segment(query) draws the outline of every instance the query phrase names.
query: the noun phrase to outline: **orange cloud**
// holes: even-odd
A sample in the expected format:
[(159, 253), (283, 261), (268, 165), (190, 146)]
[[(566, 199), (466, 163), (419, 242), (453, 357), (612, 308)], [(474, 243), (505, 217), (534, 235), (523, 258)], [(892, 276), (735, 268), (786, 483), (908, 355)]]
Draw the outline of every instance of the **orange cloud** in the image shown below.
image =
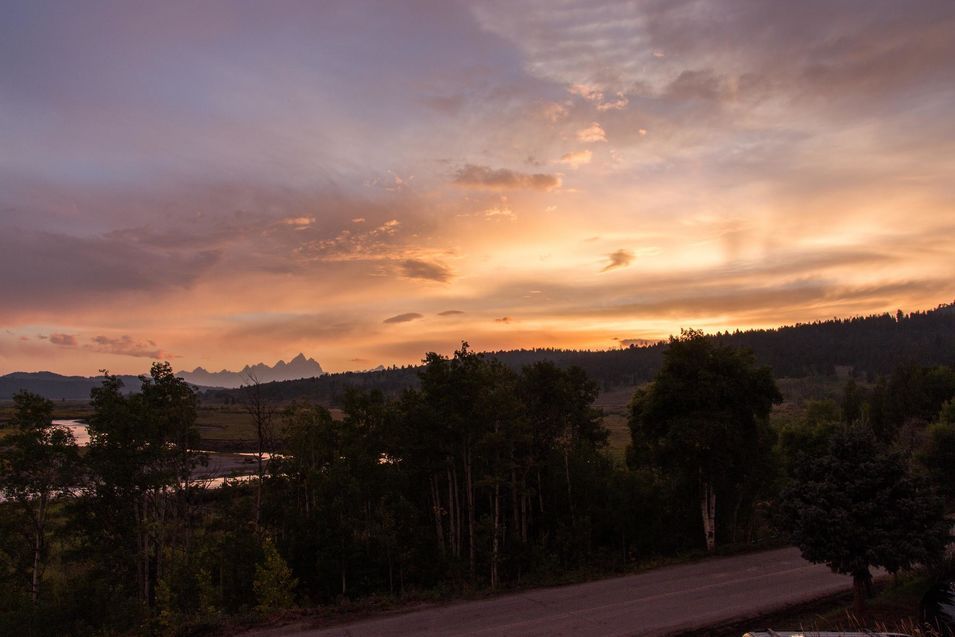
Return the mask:
[(569, 165), (570, 167), (575, 169), (583, 165), (589, 164), (592, 159), (592, 152), (589, 150), (581, 150), (583, 151), (572, 152), (564, 154), (560, 159), (558, 163)]
[(607, 141), (606, 133), (599, 123), (594, 122), (589, 126), (582, 129), (577, 132), (577, 140), (587, 143)]

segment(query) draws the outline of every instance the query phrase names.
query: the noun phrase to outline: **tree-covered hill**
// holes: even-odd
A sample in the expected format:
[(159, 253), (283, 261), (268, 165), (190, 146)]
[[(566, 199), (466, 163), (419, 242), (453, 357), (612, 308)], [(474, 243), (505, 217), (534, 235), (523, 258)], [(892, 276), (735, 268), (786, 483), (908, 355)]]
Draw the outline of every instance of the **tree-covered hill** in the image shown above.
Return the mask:
[[(17, 392), (25, 391), (37, 394), (51, 400), (83, 401), (90, 399), (90, 390), (101, 385), (102, 377), (65, 376), (44, 370), (43, 372), (16, 372), (0, 376), (0, 400), (10, 400)], [(139, 387), (139, 379), (135, 376), (120, 376), (125, 386), (130, 389), (135, 389)]]
[[(854, 374), (872, 378), (892, 373), (900, 363), (911, 363), (925, 366), (940, 365), (955, 366), (955, 304), (946, 304), (929, 311), (874, 315), (791, 325), (778, 328), (728, 332), (712, 335), (728, 346), (752, 348), (759, 364), (771, 367), (776, 377), (798, 377), (835, 374), (837, 368), (851, 368)], [(491, 352), (490, 355), (515, 369), (536, 361), (549, 360), (563, 367), (578, 365), (604, 389), (639, 384), (650, 380), (660, 367), (665, 343), (601, 351), (550, 349), (546, 348)], [(387, 393), (394, 393), (417, 384), (416, 368), (409, 366), (370, 372), (329, 374), (318, 378), (274, 383), (263, 386), (267, 395), (274, 400), (314, 400), (326, 403), (337, 402), (347, 387), (380, 389)], [(217, 402), (234, 402), (241, 398), (240, 390), (209, 390), (205, 399)]]

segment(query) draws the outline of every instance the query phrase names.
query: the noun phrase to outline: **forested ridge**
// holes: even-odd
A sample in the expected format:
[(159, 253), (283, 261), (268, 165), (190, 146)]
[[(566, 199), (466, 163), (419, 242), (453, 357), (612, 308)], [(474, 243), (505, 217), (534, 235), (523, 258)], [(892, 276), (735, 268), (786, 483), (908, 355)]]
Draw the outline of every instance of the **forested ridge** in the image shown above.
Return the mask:
[[(870, 380), (889, 374), (901, 363), (955, 366), (955, 304), (944, 304), (933, 310), (827, 320), (768, 329), (727, 332), (711, 335), (722, 344), (752, 349), (758, 363), (769, 367), (777, 378), (834, 374), (837, 368), (851, 368), (854, 374)], [(628, 387), (649, 381), (661, 367), (666, 341), (655, 344), (597, 351), (542, 348), (488, 352), (488, 356), (498, 359), (512, 369), (543, 360), (554, 362), (562, 367), (578, 366), (604, 390), (619, 387)], [(328, 404), (337, 402), (348, 388), (379, 389), (391, 395), (418, 383), (417, 366), (403, 366), (378, 371), (336, 373), (314, 378), (269, 384), (265, 390), (275, 400), (311, 399)], [(209, 401), (235, 402), (241, 394), (234, 390), (207, 390), (206, 396)]]

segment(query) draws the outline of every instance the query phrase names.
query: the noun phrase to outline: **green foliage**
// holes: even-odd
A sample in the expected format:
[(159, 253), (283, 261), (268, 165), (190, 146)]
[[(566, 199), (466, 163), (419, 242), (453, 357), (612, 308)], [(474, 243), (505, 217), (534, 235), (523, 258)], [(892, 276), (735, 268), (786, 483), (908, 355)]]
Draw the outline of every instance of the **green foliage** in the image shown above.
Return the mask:
[(864, 413), (865, 396), (864, 392), (856, 383), (854, 379), (849, 379), (844, 387), (841, 402), (841, 412), (842, 420), (850, 425), (856, 424), (862, 420)]
[(85, 495), (78, 504), (81, 536), (98, 576), (111, 581), (112, 594), (125, 599), (138, 599), (142, 609), (155, 607), (160, 574), (168, 552), (177, 553), (185, 539), (190, 510), (190, 475), (199, 460), (199, 454), (193, 450), (199, 438), (195, 423), (198, 399), (193, 389), (181, 379), (175, 377), (168, 363), (155, 363), (148, 376), (140, 377), (141, 391), (135, 394), (124, 393), (121, 379), (107, 374), (101, 386), (91, 391), (93, 413), (89, 419), (90, 443), (84, 461), (91, 478), (85, 482)]
[(671, 339), (661, 370), (650, 387), (636, 393), (631, 404), (630, 423), (633, 449), (628, 453), (633, 467), (644, 463), (667, 475), (688, 483), (699, 483), (699, 498), (716, 497), (709, 491), (752, 502), (771, 469), (772, 433), (768, 426), (768, 416), (773, 405), (782, 399), (768, 368), (757, 367), (751, 352), (721, 345), (699, 332), (685, 331), (680, 338)]
[(757, 451), (756, 447), (766, 435), (766, 420), (773, 404), (782, 400), (768, 369), (756, 367), (751, 353), (717, 345), (697, 332), (685, 332), (681, 338), (672, 340), (662, 368), (649, 390), (637, 394), (631, 408), (631, 428), (635, 447), (647, 450), (653, 463), (658, 466), (695, 475), (701, 471), (707, 476), (740, 470), (742, 465), (758, 456), (747, 451)]
[(955, 423), (951, 420), (942, 420), (942, 421), (929, 426), (926, 432), (927, 443), (919, 455), (919, 459), (941, 494), (951, 501), (955, 499)]
[(927, 367), (907, 364), (898, 366), (888, 380), (881, 379), (874, 389), (870, 402), (870, 422), (875, 433), (880, 440), (887, 442), (894, 440), (901, 428), (909, 422), (923, 426), (935, 420), (944, 404), (955, 397), (955, 369), (941, 366)]
[(294, 591), (297, 583), (285, 561), (278, 552), (272, 539), (266, 536), (262, 543), (263, 553), (263, 559), (256, 567), (253, 589), (257, 601), (256, 609), (259, 613), (266, 614), (291, 608), (294, 604)]
[(4, 439), (5, 448), (0, 456), (0, 494), (15, 506), (14, 518), (18, 527), (28, 541), (28, 547), (22, 547), (21, 569), (24, 573), (24, 583), (34, 607), (39, 604), (44, 574), (48, 556), (48, 542), (51, 532), (50, 515), (54, 500), (69, 493), (79, 480), (78, 453), (73, 436), (68, 430), (53, 426), (52, 419), (53, 406), (50, 401), (30, 393), (22, 392), (14, 397), (15, 409), (11, 424), (16, 431)]
[(942, 423), (947, 424), (955, 425), (955, 397), (946, 401), (941, 407), (938, 420)]
[(941, 501), (924, 481), (910, 473), (904, 457), (881, 446), (870, 431), (861, 427), (844, 428), (833, 436), (826, 454), (795, 467), (793, 481), (782, 495), (784, 524), (807, 560), (825, 563), (837, 572), (853, 576), (858, 584), (870, 580), (870, 568), (881, 567), (892, 573), (919, 563), (930, 564), (939, 557), (948, 539), (948, 525), (943, 516)]
[(778, 429), (775, 451), (783, 477), (794, 476), (801, 466), (827, 453), (832, 436), (841, 428), (844, 421), (840, 418), (845, 412), (831, 400), (811, 400), (806, 402), (805, 410), (800, 419), (785, 424)]
[(846, 421), (839, 406), (834, 400), (811, 400), (806, 402), (804, 419), (807, 426), (814, 428), (833, 424)]

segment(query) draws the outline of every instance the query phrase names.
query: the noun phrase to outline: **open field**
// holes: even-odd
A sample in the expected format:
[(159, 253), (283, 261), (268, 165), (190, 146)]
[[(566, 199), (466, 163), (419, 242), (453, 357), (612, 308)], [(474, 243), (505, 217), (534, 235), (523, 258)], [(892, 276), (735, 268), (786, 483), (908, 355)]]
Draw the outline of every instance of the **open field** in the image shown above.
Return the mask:
[[(252, 451), (255, 436), (254, 421), (241, 405), (208, 404), (200, 406), (197, 422), (204, 448), (225, 451)], [(844, 381), (835, 377), (812, 377), (806, 378), (777, 380), (786, 401), (774, 409), (772, 417), (774, 425), (781, 425), (801, 417), (806, 401), (838, 397)], [(628, 386), (611, 389), (600, 393), (594, 405), (604, 411), (602, 422), (609, 432), (608, 449), (615, 462), (624, 463), (627, 446), (630, 442), (630, 434), (627, 421), (629, 405), (636, 387)], [(84, 420), (92, 414), (92, 409), (87, 401), (55, 401), (54, 406), (54, 418), (59, 419), (71, 419)], [(13, 401), (0, 401), (0, 422), (9, 418), (13, 409)], [(281, 431), (283, 405), (279, 405), (273, 417), (273, 427), (277, 433)], [(333, 407), (329, 410), (337, 421), (345, 416), (341, 409)], [(0, 436), (5, 435), (0, 427)]]

